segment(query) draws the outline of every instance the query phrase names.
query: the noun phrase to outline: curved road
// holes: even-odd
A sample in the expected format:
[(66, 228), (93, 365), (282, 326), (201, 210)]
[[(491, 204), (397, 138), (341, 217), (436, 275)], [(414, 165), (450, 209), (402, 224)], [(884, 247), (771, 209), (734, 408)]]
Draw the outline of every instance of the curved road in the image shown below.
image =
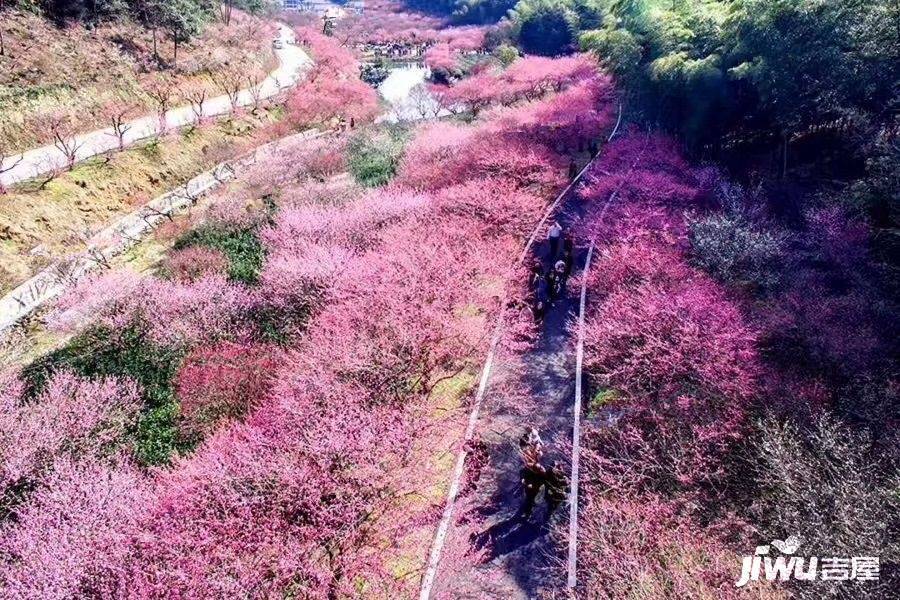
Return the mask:
[[(281, 24), (279, 36), (283, 47), (274, 51), (279, 61), (279, 67), (269, 74), (260, 84), (260, 98), (267, 98), (296, 83), (305, 67), (313, 62), (299, 46), (293, 45), (294, 33), (287, 25)], [(0, 184), (7, 186), (33, 178), (56, 169), (65, 168), (67, 164), (66, 158), (60, 150), (53, 145), (48, 145), (6, 158), (0, 167), (0, 171), (8, 169), (0, 175)], [(80, 161), (118, 148), (118, 140), (111, 127), (76, 136), (79, 147), (76, 160)], [(159, 117), (154, 114), (131, 121), (124, 139), (126, 145), (158, 135), (160, 128)], [(197, 120), (189, 104), (169, 110), (165, 115), (166, 128), (176, 128), (193, 123)], [(205, 118), (225, 114), (233, 109), (227, 94), (206, 100), (203, 106)], [(249, 90), (242, 90), (237, 97), (240, 106), (252, 105), (253, 97)]]

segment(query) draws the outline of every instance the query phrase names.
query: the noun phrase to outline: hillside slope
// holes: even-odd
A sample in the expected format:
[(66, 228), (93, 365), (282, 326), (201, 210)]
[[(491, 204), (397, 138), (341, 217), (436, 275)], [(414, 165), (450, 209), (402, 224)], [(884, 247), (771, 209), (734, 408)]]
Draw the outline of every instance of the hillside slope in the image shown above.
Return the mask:
[(206, 89), (211, 96), (221, 94), (211, 76), (234, 65), (246, 78), (261, 77), (276, 65), (270, 45), (278, 27), (273, 23), (235, 10), (229, 25), (219, 22), (210, 23), (198, 37), (179, 45), (176, 62), (172, 42), (159, 32), (157, 42), (158, 62), (153, 53), (153, 33), (129, 21), (106, 23), (90, 28), (77, 23), (60, 28), (42, 17), (13, 9), (4, 11), (0, 20), (6, 53), (0, 57), (0, 146), (8, 150), (23, 150), (50, 142), (46, 126), (48, 115), (61, 113), (69, 119), (74, 130), (82, 131), (106, 124), (103, 112), (118, 101), (134, 107), (135, 112), (153, 111), (155, 104), (147, 91), (162, 80), (182, 94), (187, 89)]

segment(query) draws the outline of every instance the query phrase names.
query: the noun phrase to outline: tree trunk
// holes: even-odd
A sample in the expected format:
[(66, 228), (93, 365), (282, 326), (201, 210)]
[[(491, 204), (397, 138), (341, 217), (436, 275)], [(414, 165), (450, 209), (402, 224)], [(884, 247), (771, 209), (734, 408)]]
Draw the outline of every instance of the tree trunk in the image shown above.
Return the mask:
[(173, 63), (173, 67), (177, 67), (177, 63), (178, 43), (179, 43), (177, 34), (173, 35), (174, 44)]
[(152, 29), (153, 51), (154, 58), (158, 64), (159, 62), (159, 58), (157, 48), (157, 30), (155, 26)]

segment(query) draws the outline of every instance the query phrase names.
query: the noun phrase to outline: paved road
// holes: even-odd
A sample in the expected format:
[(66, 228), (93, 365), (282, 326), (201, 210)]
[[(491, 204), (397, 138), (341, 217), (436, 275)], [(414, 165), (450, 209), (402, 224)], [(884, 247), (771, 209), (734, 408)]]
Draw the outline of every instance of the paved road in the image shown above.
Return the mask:
[[(288, 43), (294, 39), (293, 30), (281, 23), (279, 35), (284, 48), (274, 50), (279, 62), (279, 67), (268, 75), (261, 85), (261, 97), (271, 97), (282, 89), (294, 85), (302, 74), (304, 67), (313, 63), (308, 55), (298, 46)], [(9, 157), (2, 163), (4, 169), (21, 160), (16, 166), (0, 175), (0, 183), (6, 186), (33, 178), (56, 169), (65, 168), (67, 161), (62, 152), (52, 145), (27, 151), (20, 155)], [(81, 145), (77, 153), (77, 160), (82, 160), (118, 148), (118, 140), (110, 127), (77, 136), (78, 141)], [(160, 130), (160, 120), (155, 113), (130, 122), (131, 129), (125, 135), (126, 145), (155, 136)], [(165, 115), (167, 128), (175, 128), (193, 123), (197, 120), (189, 104), (169, 110)], [(207, 100), (204, 104), (204, 116), (215, 116), (225, 114), (233, 110), (227, 94)], [(249, 90), (243, 90), (237, 98), (241, 106), (252, 104), (253, 99)]]

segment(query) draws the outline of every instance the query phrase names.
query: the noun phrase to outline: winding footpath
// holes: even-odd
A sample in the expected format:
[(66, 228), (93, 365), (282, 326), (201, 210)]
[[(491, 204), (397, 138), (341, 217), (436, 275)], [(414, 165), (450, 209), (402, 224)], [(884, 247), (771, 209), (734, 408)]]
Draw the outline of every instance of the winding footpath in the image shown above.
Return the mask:
[[(280, 65), (259, 84), (258, 98), (269, 98), (297, 83), (307, 66), (313, 62), (303, 49), (293, 43), (295, 38), (292, 29), (284, 24), (279, 24), (279, 37), (283, 48), (274, 50)], [(51, 144), (5, 158), (0, 167), (0, 184), (8, 186), (25, 181), (67, 166), (67, 159), (60, 149)], [(111, 127), (75, 136), (75, 144), (78, 148), (76, 155), (76, 162), (117, 149), (120, 142)], [(162, 123), (158, 115), (153, 114), (139, 118), (128, 123), (129, 128), (124, 137), (124, 145), (128, 146), (159, 134)], [(168, 110), (165, 115), (165, 129), (172, 129), (195, 123), (197, 118), (189, 104)], [(234, 108), (228, 96), (222, 95), (207, 100), (203, 105), (204, 118), (219, 116), (231, 112)], [(254, 95), (249, 88), (236, 95), (237, 106), (246, 106), (252, 104)]]

